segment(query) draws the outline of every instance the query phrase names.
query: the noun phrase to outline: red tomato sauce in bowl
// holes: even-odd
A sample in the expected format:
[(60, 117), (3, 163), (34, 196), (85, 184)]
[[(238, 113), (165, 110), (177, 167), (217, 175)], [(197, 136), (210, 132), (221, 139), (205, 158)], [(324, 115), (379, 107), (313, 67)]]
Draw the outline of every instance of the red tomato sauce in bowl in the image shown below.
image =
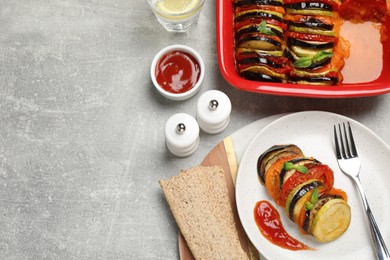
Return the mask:
[(165, 90), (171, 93), (182, 93), (186, 92), (195, 86), (198, 81), (200, 77), (200, 66), (197, 60), (190, 54), (184, 51), (178, 50), (174, 50), (166, 53), (160, 58), (156, 65), (155, 71), (156, 79), (159, 85)]
[(150, 69), (150, 73), (153, 84), (161, 95), (169, 99), (179, 101), (188, 99), (195, 95), (199, 90), (205, 74), (205, 68), (203, 60), (199, 53), (191, 47), (184, 45), (177, 44), (175, 45), (171, 45), (164, 48), (157, 53), (153, 59)]

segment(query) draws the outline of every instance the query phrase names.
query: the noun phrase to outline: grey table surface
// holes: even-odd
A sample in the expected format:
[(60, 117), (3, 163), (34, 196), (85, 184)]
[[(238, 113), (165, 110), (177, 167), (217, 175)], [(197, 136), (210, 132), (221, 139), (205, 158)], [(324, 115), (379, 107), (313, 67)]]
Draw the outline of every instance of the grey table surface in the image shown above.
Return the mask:
[[(348, 99), (318, 99), (274, 96), (242, 92), (229, 85), (219, 73), (216, 45), (215, 1), (207, 0), (198, 23), (185, 34), (167, 33), (157, 22), (146, 1), (120, 0), (34, 0), (0, 1), (0, 259), (178, 259), (177, 228), (159, 187), (158, 180), (177, 174), (182, 169), (199, 164), (212, 148), (226, 136), (254, 121), (274, 114), (313, 110), (329, 111), (351, 117), (367, 126), (390, 145), (389, 115), (390, 111), (390, 95)], [(210, 89), (219, 89), (229, 96), (233, 107), (230, 124), (223, 133), (216, 135), (200, 134), (200, 146), (194, 154), (187, 158), (178, 158), (170, 154), (165, 146), (163, 130), (166, 120), (172, 115), (181, 111), (195, 116), (197, 96)], [(167, 100), (156, 92), (149, 77), (149, 69), (152, 58), (161, 48), (175, 43), (185, 44), (199, 51), (205, 61), (206, 73), (200, 94), (186, 101), (176, 102)]]

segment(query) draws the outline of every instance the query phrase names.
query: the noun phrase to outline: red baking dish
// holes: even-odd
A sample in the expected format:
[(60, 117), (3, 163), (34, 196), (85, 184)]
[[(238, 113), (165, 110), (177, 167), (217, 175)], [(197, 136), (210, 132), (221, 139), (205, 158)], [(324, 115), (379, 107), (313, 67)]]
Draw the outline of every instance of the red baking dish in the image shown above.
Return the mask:
[[(220, 71), (228, 83), (241, 90), (246, 91), (266, 94), (286, 96), (294, 96), (320, 98), (349, 98), (369, 96), (373, 96), (383, 94), (390, 92), (390, 17), (385, 21), (384, 25), (387, 32), (387, 38), (382, 44), (382, 60), (379, 61), (382, 65), (377, 76), (371, 80), (364, 82), (345, 83), (334, 86), (318, 86), (294, 84), (282, 83), (273, 83), (247, 80), (241, 77), (236, 70), (235, 66), (234, 55), (233, 14), (232, 0), (216, 0), (216, 6), (217, 10), (216, 19), (217, 29), (217, 45)], [(369, 37), (362, 32), (357, 31), (359, 37)], [(361, 55), (366, 53), (363, 48)], [(361, 71), (357, 71), (356, 75), (361, 74)], [(350, 40), (351, 46), (355, 43)]]

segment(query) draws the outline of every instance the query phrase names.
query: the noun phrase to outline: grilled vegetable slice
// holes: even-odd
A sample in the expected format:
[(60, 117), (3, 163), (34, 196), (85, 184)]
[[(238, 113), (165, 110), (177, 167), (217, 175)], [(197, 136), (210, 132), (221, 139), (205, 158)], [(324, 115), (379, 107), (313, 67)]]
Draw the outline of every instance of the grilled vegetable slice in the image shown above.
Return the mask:
[(257, 166), (257, 170), (259, 179), (262, 184), (265, 184), (265, 176), (266, 172), (271, 165), (281, 158), (291, 157), (292, 156), (299, 157), (303, 156), (303, 154), (300, 148), (295, 145), (291, 144), (287, 144), (289, 145), (279, 145), (273, 146), (263, 153), (258, 159)]
[[(248, 24), (249, 23), (243, 24), (238, 24), (236, 27), (235, 39), (239, 39), (243, 34), (250, 33), (260, 32), (259, 27), (260, 23), (256, 23), (252, 21)], [(283, 27), (285, 27), (283, 23), (271, 19), (269, 24), (268, 22), (266, 26), (269, 30), (270, 30), (277, 36), (280, 38), (284, 37), (283, 36), (283, 31), (284, 31)]]
[(283, 14), (276, 11), (267, 10), (261, 9), (251, 9), (251, 10), (239, 12), (236, 12), (235, 15), (234, 21), (237, 22), (247, 18), (255, 18), (270, 19), (274, 19), (281, 22), (283, 21)]
[[(316, 0), (315, 2), (327, 4), (332, 6), (332, 10), (334, 11), (338, 10), (339, 7), (341, 3), (340, 0)], [(284, 4), (291, 4), (305, 2), (309, 2), (309, 0), (284, 0)]]
[(300, 158), (295, 158), (289, 161), (287, 161), (293, 165), (294, 166), (290, 169), (286, 169), (284, 166), (280, 172), (279, 177), (280, 180), (279, 185), (280, 189), (282, 189), (282, 186), (294, 173), (299, 172), (299, 168), (297, 171), (297, 166), (303, 166), (307, 168), (316, 165), (320, 164), (321, 163), (317, 160), (313, 158), (299, 157)]
[(339, 72), (338, 72), (336, 68), (330, 68), (332, 69), (320, 70), (318, 71), (314, 70), (294, 69), (290, 75), (290, 80), (305, 80), (314, 82), (318, 82), (322, 81), (322, 79), (325, 81), (329, 80), (330, 81), (338, 81)]
[[(238, 50), (236, 53), (236, 61), (238, 65), (253, 64), (260, 64), (267, 65), (273, 68), (283, 68), (283, 65), (288, 61), (287, 58), (283, 57), (281, 51), (277, 52), (278, 51), (258, 51), (250, 49), (241, 49), (242, 51)], [(247, 50), (249, 51), (244, 51)]]
[(282, 51), (271, 51), (255, 49), (243, 48), (237, 48), (236, 51), (236, 58), (238, 59), (247, 55), (253, 55), (253, 53), (257, 53), (259, 55), (268, 55), (272, 56), (276, 58), (278, 57), (282, 57), (283, 53)]
[(333, 16), (333, 10), (332, 5), (331, 5), (324, 3), (312, 1), (308, 2), (302, 2), (287, 4), (285, 4), (286, 12), (289, 14), (311, 15), (315, 16), (316, 15)]
[(316, 212), (313, 213), (314, 216), (311, 223), (309, 225), (309, 231), (318, 241), (323, 242), (327, 242), (332, 241), (339, 237), (346, 231), (350, 224), (351, 216), (351, 210), (349, 205), (343, 199), (337, 198), (332, 198), (323, 205), (320, 205), (319, 209), (316, 209)]
[(233, 6), (236, 7), (240, 6), (256, 4), (265, 5), (282, 6), (283, 6), (283, 0), (234, 0), (233, 2)]
[(313, 218), (314, 216), (323, 205), (332, 199), (336, 198), (343, 199), (343, 197), (338, 195), (326, 193), (327, 194), (323, 194), (319, 195), (317, 202), (315, 202), (311, 209), (307, 209), (305, 213), (305, 218), (304, 222), (302, 226), (304, 232), (309, 234), (309, 226), (313, 220)]
[[(286, 202), (286, 207), (285, 205), (287, 216), (296, 223), (296, 217), (301, 211), (302, 207), (304, 207), (304, 202), (306, 202), (308, 197), (311, 193), (308, 193), (317, 188), (324, 185), (319, 181), (314, 179), (312, 179), (300, 184), (291, 191), (289, 196)], [(299, 203), (297, 202), (302, 201)]]
[(236, 45), (240, 48), (249, 48), (263, 50), (282, 50), (282, 48), (284, 43), (281, 41), (279, 37), (275, 36), (266, 35), (259, 33), (249, 33), (241, 36)]
[(301, 2), (291, 3), (285, 4), (285, 7), (288, 8), (299, 10), (311, 9), (318, 10), (325, 10), (332, 11), (332, 6), (328, 4), (317, 1), (307, 1), (309, 2), (303, 1), (299, 1)]
[(336, 36), (336, 32), (333, 30), (325, 30), (321, 29), (313, 28), (302, 27), (294, 25), (289, 25), (288, 28), (289, 31), (301, 33), (310, 34), (314, 34), (328, 36)]
[(333, 27), (333, 22), (331, 18), (330, 17), (322, 16), (315, 16), (295, 15), (289, 15), (291, 14), (284, 16), (284, 19), (288, 25), (293, 25), (297, 27), (301, 27), (312, 28), (327, 30), (332, 30), (334, 26)]
[(259, 81), (268, 82), (275, 82), (280, 83), (284, 82), (284, 78), (281, 78), (270, 76), (266, 74), (250, 71), (243, 71), (239, 73), (244, 78), (245, 78), (249, 80)]
[(329, 42), (309, 41), (305, 40), (301, 40), (289, 37), (287, 40), (287, 46), (291, 47), (295, 46), (299, 47), (304, 48), (319, 50), (329, 49), (331, 52), (335, 44), (331, 41)]
[(337, 42), (337, 37), (331, 36), (320, 35), (314, 34), (308, 34), (296, 32), (287, 31), (286, 33), (285, 31), (285, 36), (297, 39), (310, 41), (327, 42)]
[(268, 75), (275, 78), (284, 79), (286, 78), (285, 70), (283, 68), (281, 69), (273, 69), (267, 66), (263, 65), (252, 65), (243, 67), (242, 66), (238, 66), (239, 70), (240, 73), (244, 73), (247, 71), (249, 71), (253, 73), (262, 74)]

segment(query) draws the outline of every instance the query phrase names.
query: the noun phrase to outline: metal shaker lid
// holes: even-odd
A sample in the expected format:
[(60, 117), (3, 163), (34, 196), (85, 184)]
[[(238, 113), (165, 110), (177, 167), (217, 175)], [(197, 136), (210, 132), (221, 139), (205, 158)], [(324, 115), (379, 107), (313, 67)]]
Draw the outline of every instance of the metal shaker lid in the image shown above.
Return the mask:
[(230, 119), (231, 107), (232, 109), (230, 100), (226, 94), (218, 90), (211, 90), (204, 93), (199, 97), (197, 105), (197, 120), (201, 129), (206, 132), (210, 134), (216, 134), (221, 132), (227, 128)]
[(199, 126), (197, 122), (194, 117), (185, 113), (179, 113), (170, 117), (167, 121), (165, 127), (165, 137), (166, 145), (170, 152), (175, 155), (179, 157), (186, 157), (191, 155), (198, 148), (199, 142)]

